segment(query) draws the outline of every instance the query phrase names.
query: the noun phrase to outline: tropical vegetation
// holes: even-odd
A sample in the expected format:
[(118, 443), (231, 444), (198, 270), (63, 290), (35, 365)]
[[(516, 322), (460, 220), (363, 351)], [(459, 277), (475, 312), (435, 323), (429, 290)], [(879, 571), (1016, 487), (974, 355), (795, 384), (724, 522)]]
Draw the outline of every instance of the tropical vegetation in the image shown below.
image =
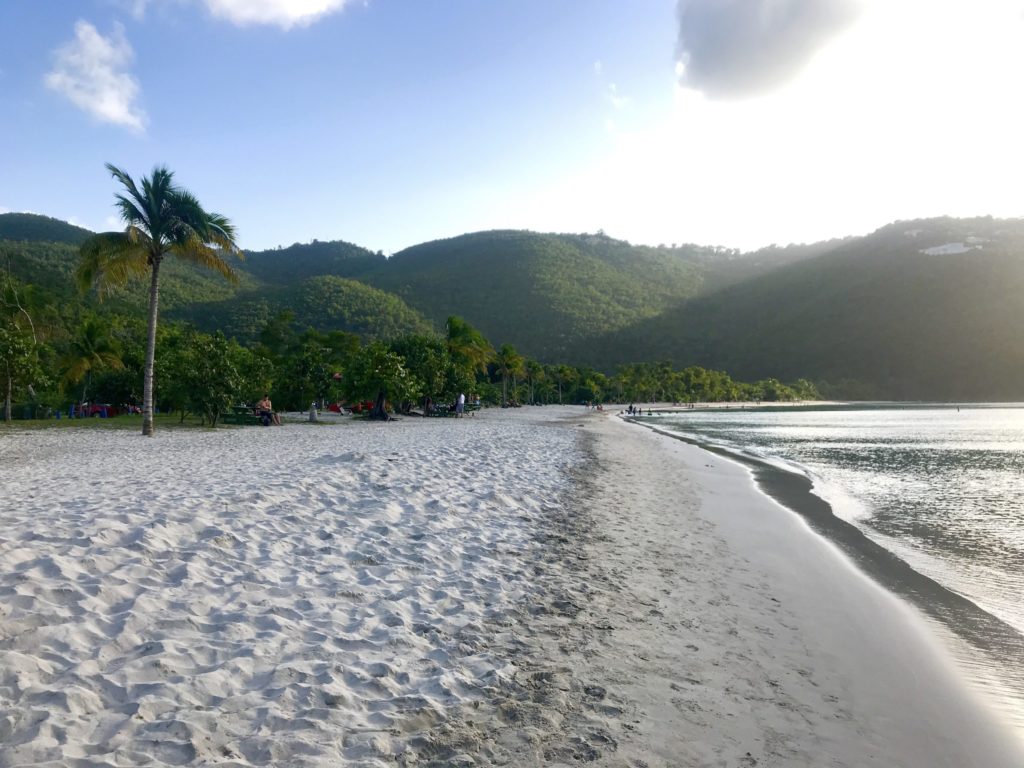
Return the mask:
[[(441, 409), (463, 393), (493, 404), (804, 399), (819, 398), (1020, 399), (1024, 385), (1024, 349), (1016, 342), (1024, 310), (1024, 224), (1015, 221), (942, 219), (894, 224), (862, 238), (744, 253), (685, 245), (635, 247), (602, 235), (548, 235), (508, 232), (477, 233), (408, 249), (391, 257), (344, 242), (318, 242), (247, 254), (246, 262), (232, 263), (234, 231), (223, 217), (203, 211), (231, 242), (199, 241), (203, 218), (183, 240), (160, 239), (173, 215), (164, 203), (154, 207), (146, 186), (180, 192), (172, 181), (154, 171), (131, 190), (125, 173), (117, 200), (126, 231), (96, 235), (56, 220), (25, 214), (0, 214), (0, 276), (0, 388), (5, 418), (62, 413), (82, 401), (144, 408), (149, 376), (152, 411), (218, 425), (229, 407), (270, 393), (277, 407), (297, 411), (316, 404), (369, 402), (375, 415)], [(153, 271), (150, 252), (160, 241), (164, 247)], [(158, 305), (151, 302), (154, 271), (158, 273)]]

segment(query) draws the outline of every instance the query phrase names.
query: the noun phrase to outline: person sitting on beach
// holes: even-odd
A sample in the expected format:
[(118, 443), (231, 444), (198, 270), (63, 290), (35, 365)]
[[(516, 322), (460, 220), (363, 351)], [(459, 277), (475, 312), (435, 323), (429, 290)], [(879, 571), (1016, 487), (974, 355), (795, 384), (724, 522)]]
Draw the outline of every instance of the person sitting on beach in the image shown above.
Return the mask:
[(265, 394), (261, 400), (255, 405), (257, 414), (263, 421), (264, 425), (268, 425), (271, 423), (280, 427), (281, 423), (279, 416), (273, 410), (272, 404), (268, 394)]

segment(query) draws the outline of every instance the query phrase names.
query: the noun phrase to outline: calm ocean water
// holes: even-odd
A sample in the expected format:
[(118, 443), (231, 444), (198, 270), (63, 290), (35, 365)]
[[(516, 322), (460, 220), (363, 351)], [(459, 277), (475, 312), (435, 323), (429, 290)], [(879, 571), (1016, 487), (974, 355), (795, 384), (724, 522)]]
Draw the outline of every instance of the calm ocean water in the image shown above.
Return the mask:
[[(815, 493), (828, 501), (836, 515), (860, 528), (867, 536), (899, 556), (913, 568), (1024, 634), (1024, 406), (880, 406), (697, 410), (642, 418), (648, 424), (695, 440), (753, 456), (811, 477)], [(1017, 713), (1024, 724), (1024, 701), (1019, 698), (1024, 682), (1024, 657), (1020, 657), (1020, 645), (1011, 643), (988, 676), (1014, 683)]]
[(912, 566), (1024, 632), (1024, 407), (858, 407), (696, 411), (649, 418), (662, 427), (735, 450), (744, 450), (810, 474), (817, 493), (832, 505), (834, 512), (907, 560)]

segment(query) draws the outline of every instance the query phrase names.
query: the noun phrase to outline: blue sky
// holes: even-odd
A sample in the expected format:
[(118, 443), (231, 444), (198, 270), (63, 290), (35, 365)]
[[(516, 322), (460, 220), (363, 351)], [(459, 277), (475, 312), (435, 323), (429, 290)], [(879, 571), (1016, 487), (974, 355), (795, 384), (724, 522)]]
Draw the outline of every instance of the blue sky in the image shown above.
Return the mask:
[(1024, 199), (1014, 188), (1024, 169), (1020, 151), (1023, 6), (1022, 0), (899, 0), (690, 0), (444, 1), (396, 0), (4, 0), (0, 5), (0, 147), (0, 210), (44, 213), (97, 230), (117, 228), (112, 205), (115, 184), (102, 167), (109, 161), (137, 176), (162, 163), (209, 208), (235, 221), (243, 247), (257, 249), (317, 239), (343, 239), (390, 253), (419, 242), (489, 228), (606, 232), (637, 243), (695, 242), (747, 247), (867, 232), (892, 220), (935, 215), (1022, 215)]

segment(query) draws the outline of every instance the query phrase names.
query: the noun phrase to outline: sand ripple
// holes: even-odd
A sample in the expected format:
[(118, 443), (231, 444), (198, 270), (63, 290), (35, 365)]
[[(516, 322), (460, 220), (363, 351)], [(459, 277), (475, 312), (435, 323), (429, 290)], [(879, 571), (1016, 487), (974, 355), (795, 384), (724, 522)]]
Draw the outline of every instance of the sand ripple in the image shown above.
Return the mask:
[(486, 632), (537, 589), (519, 555), (534, 545), (540, 519), (561, 504), (566, 467), (580, 458), (570, 429), (540, 429), (501, 417), (392, 424), (290, 425), (277, 429), (165, 432), (152, 441), (121, 431), (54, 430), (8, 435), (0, 448), (5, 468), (0, 532), (0, 765), (170, 766), (203, 763), (240, 766), (390, 765), (413, 762), (423, 734), (483, 697), (482, 691), (513, 672)]

